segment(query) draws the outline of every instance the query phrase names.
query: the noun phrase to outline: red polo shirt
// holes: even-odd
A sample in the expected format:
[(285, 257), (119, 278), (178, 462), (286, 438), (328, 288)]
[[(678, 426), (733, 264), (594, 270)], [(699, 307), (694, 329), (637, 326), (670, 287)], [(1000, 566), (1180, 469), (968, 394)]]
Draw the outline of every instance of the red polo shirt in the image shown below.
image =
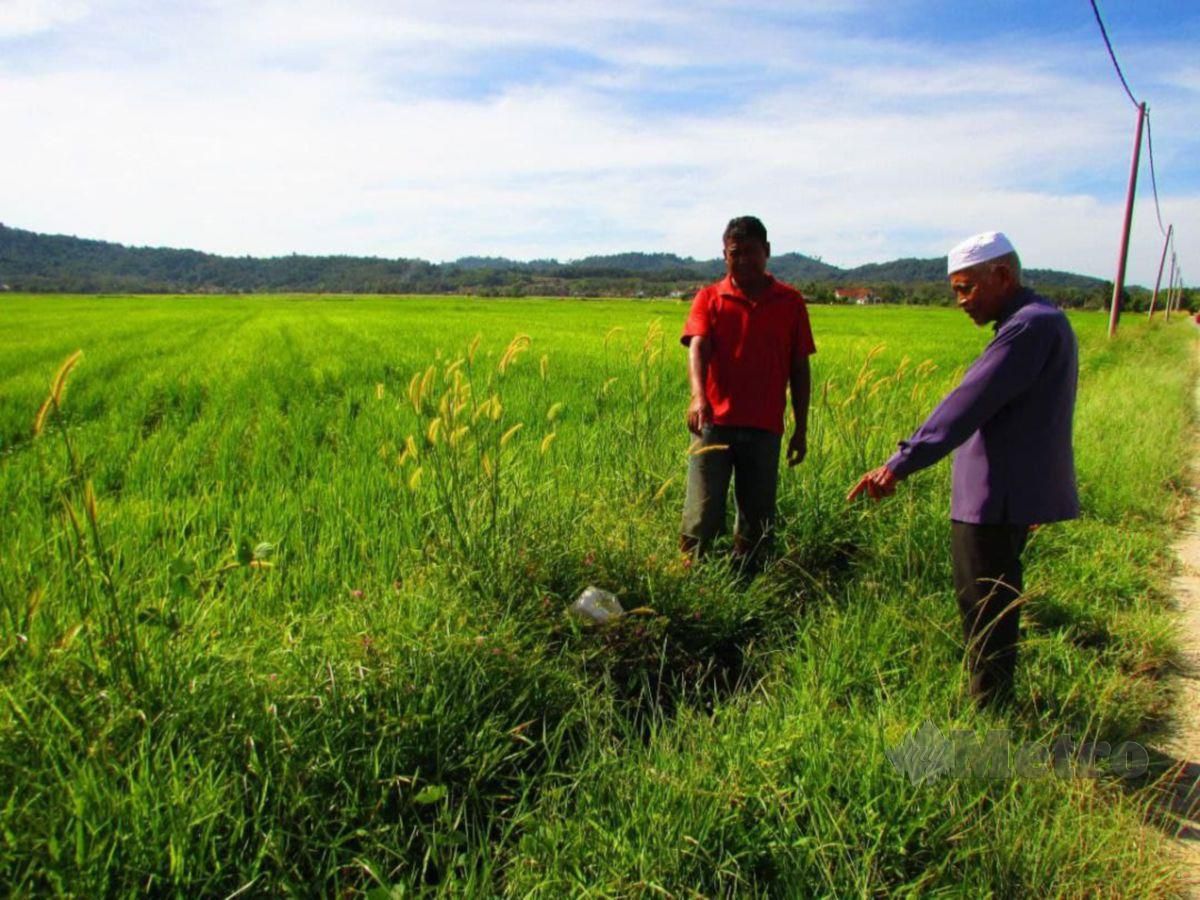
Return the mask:
[(711, 346), (705, 386), (706, 396), (713, 410), (714, 424), (765, 429), (777, 434), (783, 434), (787, 387), (793, 359), (816, 352), (803, 295), (790, 286), (771, 278), (767, 287), (751, 302), (727, 276), (723, 281), (703, 288), (696, 295), (680, 341), (687, 347), (693, 336), (707, 336)]

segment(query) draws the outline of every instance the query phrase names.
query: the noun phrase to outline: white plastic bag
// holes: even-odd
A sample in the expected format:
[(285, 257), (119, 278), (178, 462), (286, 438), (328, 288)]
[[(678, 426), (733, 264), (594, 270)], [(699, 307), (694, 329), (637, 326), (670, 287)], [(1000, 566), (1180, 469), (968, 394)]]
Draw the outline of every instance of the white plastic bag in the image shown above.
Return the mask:
[(573, 603), (569, 609), (572, 614), (596, 623), (605, 623), (624, 615), (624, 610), (616, 596), (611, 592), (589, 585), (584, 590)]

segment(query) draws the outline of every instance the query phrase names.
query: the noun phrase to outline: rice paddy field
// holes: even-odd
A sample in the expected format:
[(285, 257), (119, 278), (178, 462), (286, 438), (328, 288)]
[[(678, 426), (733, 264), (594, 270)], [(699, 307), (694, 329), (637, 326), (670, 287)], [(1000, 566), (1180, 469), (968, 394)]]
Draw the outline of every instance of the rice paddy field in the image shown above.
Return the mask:
[[(782, 474), (776, 560), (747, 584), (720, 553), (698, 566), (680, 560), (676, 542), (687, 459), (685, 355), (678, 341), (685, 303), (386, 297), (96, 297), (8, 295), (0, 298), (0, 882), (14, 895), (679, 897), (924, 895), (1155, 896), (1177, 892), (1160, 779), (1175, 761), (1154, 750), (1169, 709), (1174, 627), (1165, 588), (1193, 438), (1194, 330), (1183, 317), (1168, 324), (1127, 317), (1113, 343), (1099, 313), (1072, 317), (1082, 347), (1076, 450), (1084, 518), (1036, 531), (1026, 555), (1028, 594), (1015, 709), (980, 714), (966, 697), (948, 557), (948, 463), (917, 475), (882, 505), (846, 504), (845, 491), (916, 426), (990, 337), (953, 309), (814, 307), (814, 395), (807, 462)], [(933, 780), (909, 777), (894, 751), (927, 722), (968, 748), (1139, 744), (1150, 763), (1135, 773), (1075, 754), (1027, 765), (959, 766)], [(586, 585), (613, 590), (629, 613), (607, 627), (586, 626), (566, 613)]]

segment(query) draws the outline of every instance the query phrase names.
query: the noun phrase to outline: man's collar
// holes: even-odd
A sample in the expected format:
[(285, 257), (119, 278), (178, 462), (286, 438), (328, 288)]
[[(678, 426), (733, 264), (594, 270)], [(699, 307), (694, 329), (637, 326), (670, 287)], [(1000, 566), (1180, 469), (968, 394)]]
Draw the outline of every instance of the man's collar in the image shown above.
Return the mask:
[(718, 292), (722, 295), (729, 296), (749, 302), (756, 302), (772, 296), (777, 283), (775, 278), (768, 271), (763, 289), (755, 297), (752, 301), (736, 284), (731, 275), (727, 274), (718, 286)]
[(1032, 300), (1034, 296), (1033, 291), (1027, 287), (1022, 286), (1017, 289), (1005, 302), (998, 317), (993, 324), (993, 330), (997, 331), (1017, 311)]

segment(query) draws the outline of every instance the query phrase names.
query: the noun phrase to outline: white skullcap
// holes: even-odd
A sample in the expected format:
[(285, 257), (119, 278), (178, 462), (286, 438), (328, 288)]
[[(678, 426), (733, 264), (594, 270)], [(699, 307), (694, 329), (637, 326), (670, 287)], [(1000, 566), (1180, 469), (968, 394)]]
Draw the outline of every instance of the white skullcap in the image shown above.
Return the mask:
[(968, 238), (951, 249), (948, 255), (948, 275), (981, 263), (990, 261), (1014, 252), (1014, 247), (1003, 233), (995, 231), (981, 233)]

